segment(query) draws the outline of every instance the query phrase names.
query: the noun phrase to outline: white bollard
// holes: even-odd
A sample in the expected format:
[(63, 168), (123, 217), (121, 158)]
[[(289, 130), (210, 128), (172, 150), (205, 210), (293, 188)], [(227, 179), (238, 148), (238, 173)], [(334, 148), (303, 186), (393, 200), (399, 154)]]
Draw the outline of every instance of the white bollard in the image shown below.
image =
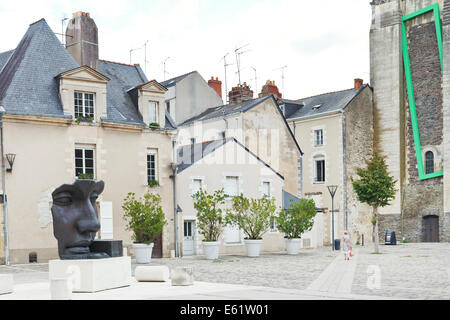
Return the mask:
[(71, 300), (72, 298), (72, 288), (71, 279), (67, 278), (58, 278), (56, 279), (51, 279), (50, 281), (50, 285), (51, 299), (54, 300)]
[(191, 267), (176, 267), (172, 272), (171, 278), (172, 280), (172, 286), (189, 286), (194, 284), (193, 268)]
[(8, 294), (13, 292), (13, 275), (11, 274), (1, 274), (0, 277), (0, 295), (4, 294)]
[(170, 272), (168, 267), (166, 266), (138, 266), (135, 270), (135, 277), (138, 282), (165, 282), (169, 280), (170, 276)]

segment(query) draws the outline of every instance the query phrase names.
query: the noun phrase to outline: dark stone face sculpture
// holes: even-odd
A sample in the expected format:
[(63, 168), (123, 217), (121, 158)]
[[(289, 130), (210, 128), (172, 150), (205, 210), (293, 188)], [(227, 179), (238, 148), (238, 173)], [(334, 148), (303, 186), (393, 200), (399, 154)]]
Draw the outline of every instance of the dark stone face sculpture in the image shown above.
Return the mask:
[(58, 249), (59, 255), (62, 260), (75, 259), (101, 259), (110, 257), (106, 253), (100, 252), (91, 252), (89, 247), (94, 240), (96, 234), (100, 228), (100, 224), (98, 220), (96, 200), (104, 189), (104, 181), (96, 182), (92, 180), (77, 180), (71, 185), (65, 184), (57, 188), (52, 194), (53, 202), (52, 210), (54, 235), (58, 242)]

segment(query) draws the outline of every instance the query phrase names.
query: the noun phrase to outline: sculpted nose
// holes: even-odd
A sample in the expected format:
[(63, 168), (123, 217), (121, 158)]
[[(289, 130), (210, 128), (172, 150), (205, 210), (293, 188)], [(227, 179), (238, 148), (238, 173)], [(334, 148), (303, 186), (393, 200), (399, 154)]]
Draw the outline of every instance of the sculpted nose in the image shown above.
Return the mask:
[(77, 228), (80, 233), (91, 232), (96, 232), (100, 229), (100, 225), (97, 216), (97, 211), (92, 205), (90, 201), (86, 201), (82, 208), (81, 209), (83, 212), (82, 217), (77, 223)]

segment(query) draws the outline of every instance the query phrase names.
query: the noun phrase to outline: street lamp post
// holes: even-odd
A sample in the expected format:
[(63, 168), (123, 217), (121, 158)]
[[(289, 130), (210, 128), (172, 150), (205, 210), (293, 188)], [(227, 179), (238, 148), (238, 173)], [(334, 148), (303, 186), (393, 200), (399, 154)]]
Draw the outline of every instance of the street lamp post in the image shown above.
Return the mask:
[(336, 185), (329, 185), (331, 186), (327, 186), (327, 187), (332, 198), (332, 248), (333, 252), (335, 250), (335, 246), (334, 225), (334, 197), (338, 188), (338, 186)]
[(10, 264), (9, 253), (8, 230), (8, 214), (6, 190), (5, 163), (4, 149), (3, 124), (3, 114), (5, 113), (5, 109), (0, 105), (0, 121), (1, 149), (2, 165), (1, 163), (2, 169), (2, 180), (3, 202), (4, 225), (4, 231), (3, 229), (4, 237), (5, 262), (6, 266)]

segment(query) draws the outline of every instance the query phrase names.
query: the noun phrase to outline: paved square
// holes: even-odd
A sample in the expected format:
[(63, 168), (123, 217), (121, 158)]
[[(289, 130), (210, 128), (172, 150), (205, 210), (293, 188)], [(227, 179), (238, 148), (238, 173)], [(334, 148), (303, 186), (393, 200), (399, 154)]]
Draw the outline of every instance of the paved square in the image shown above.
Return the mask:
[[(266, 299), (270, 300), (311, 299), (450, 299), (450, 244), (400, 244), (396, 246), (380, 245), (381, 254), (373, 254), (373, 245), (355, 248), (356, 255), (351, 261), (345, 261), (341, 252), (333, 252), (330, 247), (302, 250), (298, 256), (290, 256), (284, 253), (263, 254), (258, 258), (249, 258), (245, 256), (221, 256), (219, 260), (209, 261), (200, 256), (186, 257), (178, 259), (153, 259), (150, 265), (166, 265), (171, 269), (180, 266), (190, 266), (194, 268), (195, 285), (187, 287), (171, 287), (170, 282), (162, 283), (133, 283), (130, 287), (89, 294), (74, 294), (74, 299), (186, 299), (190, 300), (229, 299)], [(14, 275), (15, 289), (13, 294), (0, 296), (0, 300), (7, 299), (49, 299), (48, 264), (33, 264), (27, 265), (0, 266), (0, 274), (10, 273)], [(133, 275), (136, 264), (132, 264)]]

